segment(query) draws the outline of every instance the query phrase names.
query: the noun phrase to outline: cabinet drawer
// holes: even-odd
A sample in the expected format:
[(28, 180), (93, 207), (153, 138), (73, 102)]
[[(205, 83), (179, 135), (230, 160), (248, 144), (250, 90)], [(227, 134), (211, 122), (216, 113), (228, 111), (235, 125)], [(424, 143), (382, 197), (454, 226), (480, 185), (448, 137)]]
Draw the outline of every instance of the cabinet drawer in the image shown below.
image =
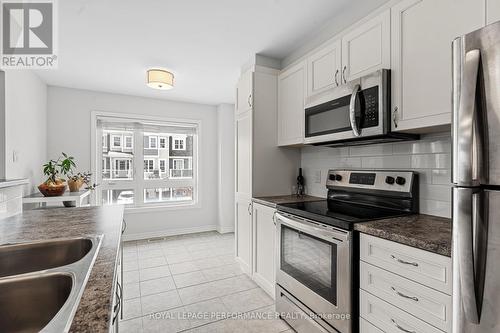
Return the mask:
[(360, 333), (383, 333), (383, 331), (378, 328), (370, 323), (364, 319), (360, 317), (359, 320), (360, 329)]
[(384, 300), (442, 330), (447, 331), (451, 330), (452, 301), (450, 296), (437, 291), (369, 264), (361, 262), (360, 271), (360, 287), (364, 290)]
[(440, 330), (396, 307), (372, 295), (365, 291), (360, 290), (360, 316), (385, 332), (392, 333), (410, 332), (421, 333), (443, 333)]
[(390, 241), (364, 234), (360, 234), (360, 258), (361, 260), (432, 288), (450, 295), (452, 290), (452, 281), (451, 258)]

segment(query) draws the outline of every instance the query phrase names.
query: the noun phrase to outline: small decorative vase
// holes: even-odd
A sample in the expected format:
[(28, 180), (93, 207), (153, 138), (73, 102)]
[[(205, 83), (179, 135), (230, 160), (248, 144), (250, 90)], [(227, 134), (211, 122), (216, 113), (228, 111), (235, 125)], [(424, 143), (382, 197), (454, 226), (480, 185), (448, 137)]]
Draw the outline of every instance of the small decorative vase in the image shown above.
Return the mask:
[(79, 192), (81, 187), (83, 186), (83, 180), (81, 179), (79, 179), (75, 181), (73, 180), (68, 180), (68, 185), (70, 192)]
[(43, 183), (38, 186), (39, 191), (46, 197), (61, 196), (63, 195), (66, 189), (66, 183), (46, 185), (48, 184), (44, 183)]

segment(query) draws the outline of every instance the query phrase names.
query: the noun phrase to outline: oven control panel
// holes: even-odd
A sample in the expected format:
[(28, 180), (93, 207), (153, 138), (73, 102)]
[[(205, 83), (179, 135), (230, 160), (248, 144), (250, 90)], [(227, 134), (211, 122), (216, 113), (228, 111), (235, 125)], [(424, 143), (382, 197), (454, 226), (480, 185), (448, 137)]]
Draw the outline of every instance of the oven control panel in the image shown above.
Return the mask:
[(358, 188), (377, 190), (401, 192), (410, 192), (416, 174), (412, 171), (379, 171), (357, 170), (329, 170), (326, 185), (328, 188), (333, 187)]

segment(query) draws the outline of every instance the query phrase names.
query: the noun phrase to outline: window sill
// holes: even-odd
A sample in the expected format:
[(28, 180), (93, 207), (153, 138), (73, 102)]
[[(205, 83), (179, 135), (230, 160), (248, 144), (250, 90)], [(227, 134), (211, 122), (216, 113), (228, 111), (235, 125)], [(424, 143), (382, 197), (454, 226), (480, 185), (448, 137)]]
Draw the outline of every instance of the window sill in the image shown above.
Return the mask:
[(125, 211), (132, 214), (139, 213), (143, 213), (155, 211), (168, 211), (177, 210), (198, 209), (202, 207), (199, 203), (195, 202), (196, 203), (177, 204), (173, 204), (163, 205), (159, 204), (157, 205), (139, 206), (135, 207), (131, 206), (129, 207), (125, 206)]

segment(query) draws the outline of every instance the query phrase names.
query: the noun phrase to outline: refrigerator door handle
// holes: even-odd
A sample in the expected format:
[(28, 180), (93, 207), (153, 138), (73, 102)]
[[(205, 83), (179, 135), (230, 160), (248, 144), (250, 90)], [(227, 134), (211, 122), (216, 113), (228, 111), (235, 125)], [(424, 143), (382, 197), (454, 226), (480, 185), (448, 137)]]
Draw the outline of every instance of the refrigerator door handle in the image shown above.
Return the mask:
[(479, 149), (476, 149), (481, 142), (481, 134), (477, 125), (476, 95), (476, 91), (480, 58), (480, 51), (476, 49), (468, 51), (466, 54), (462, 63), (461, 58), (463, 52), (461, 38), (454, 41), (453, 49), (454, 51), (454, 72), (453, 119), (453, 135), (454, 139), (453, 146), (453, 183), (465, 186), (475, 186), (479, 185), (479, 179), (482, 167), (482, 157)]
[[(454, 203), (453, 210), (453, 242), (456, 243), (454, 247), (456, 259), (453, 269), (453, 274), (458, 274), (459, 278), (461, 301), (467, 320), (472, 323), (478, 324), (480, 320), (484, 285), (484, 277), (486, 260), (487, 228), (487, 222), (484, 214), (485, 194), (482, 190), (475, 188), (455, 188), (453, 198)], [(454, 309), (454, 311), (459, 311), (459, 309)]]

